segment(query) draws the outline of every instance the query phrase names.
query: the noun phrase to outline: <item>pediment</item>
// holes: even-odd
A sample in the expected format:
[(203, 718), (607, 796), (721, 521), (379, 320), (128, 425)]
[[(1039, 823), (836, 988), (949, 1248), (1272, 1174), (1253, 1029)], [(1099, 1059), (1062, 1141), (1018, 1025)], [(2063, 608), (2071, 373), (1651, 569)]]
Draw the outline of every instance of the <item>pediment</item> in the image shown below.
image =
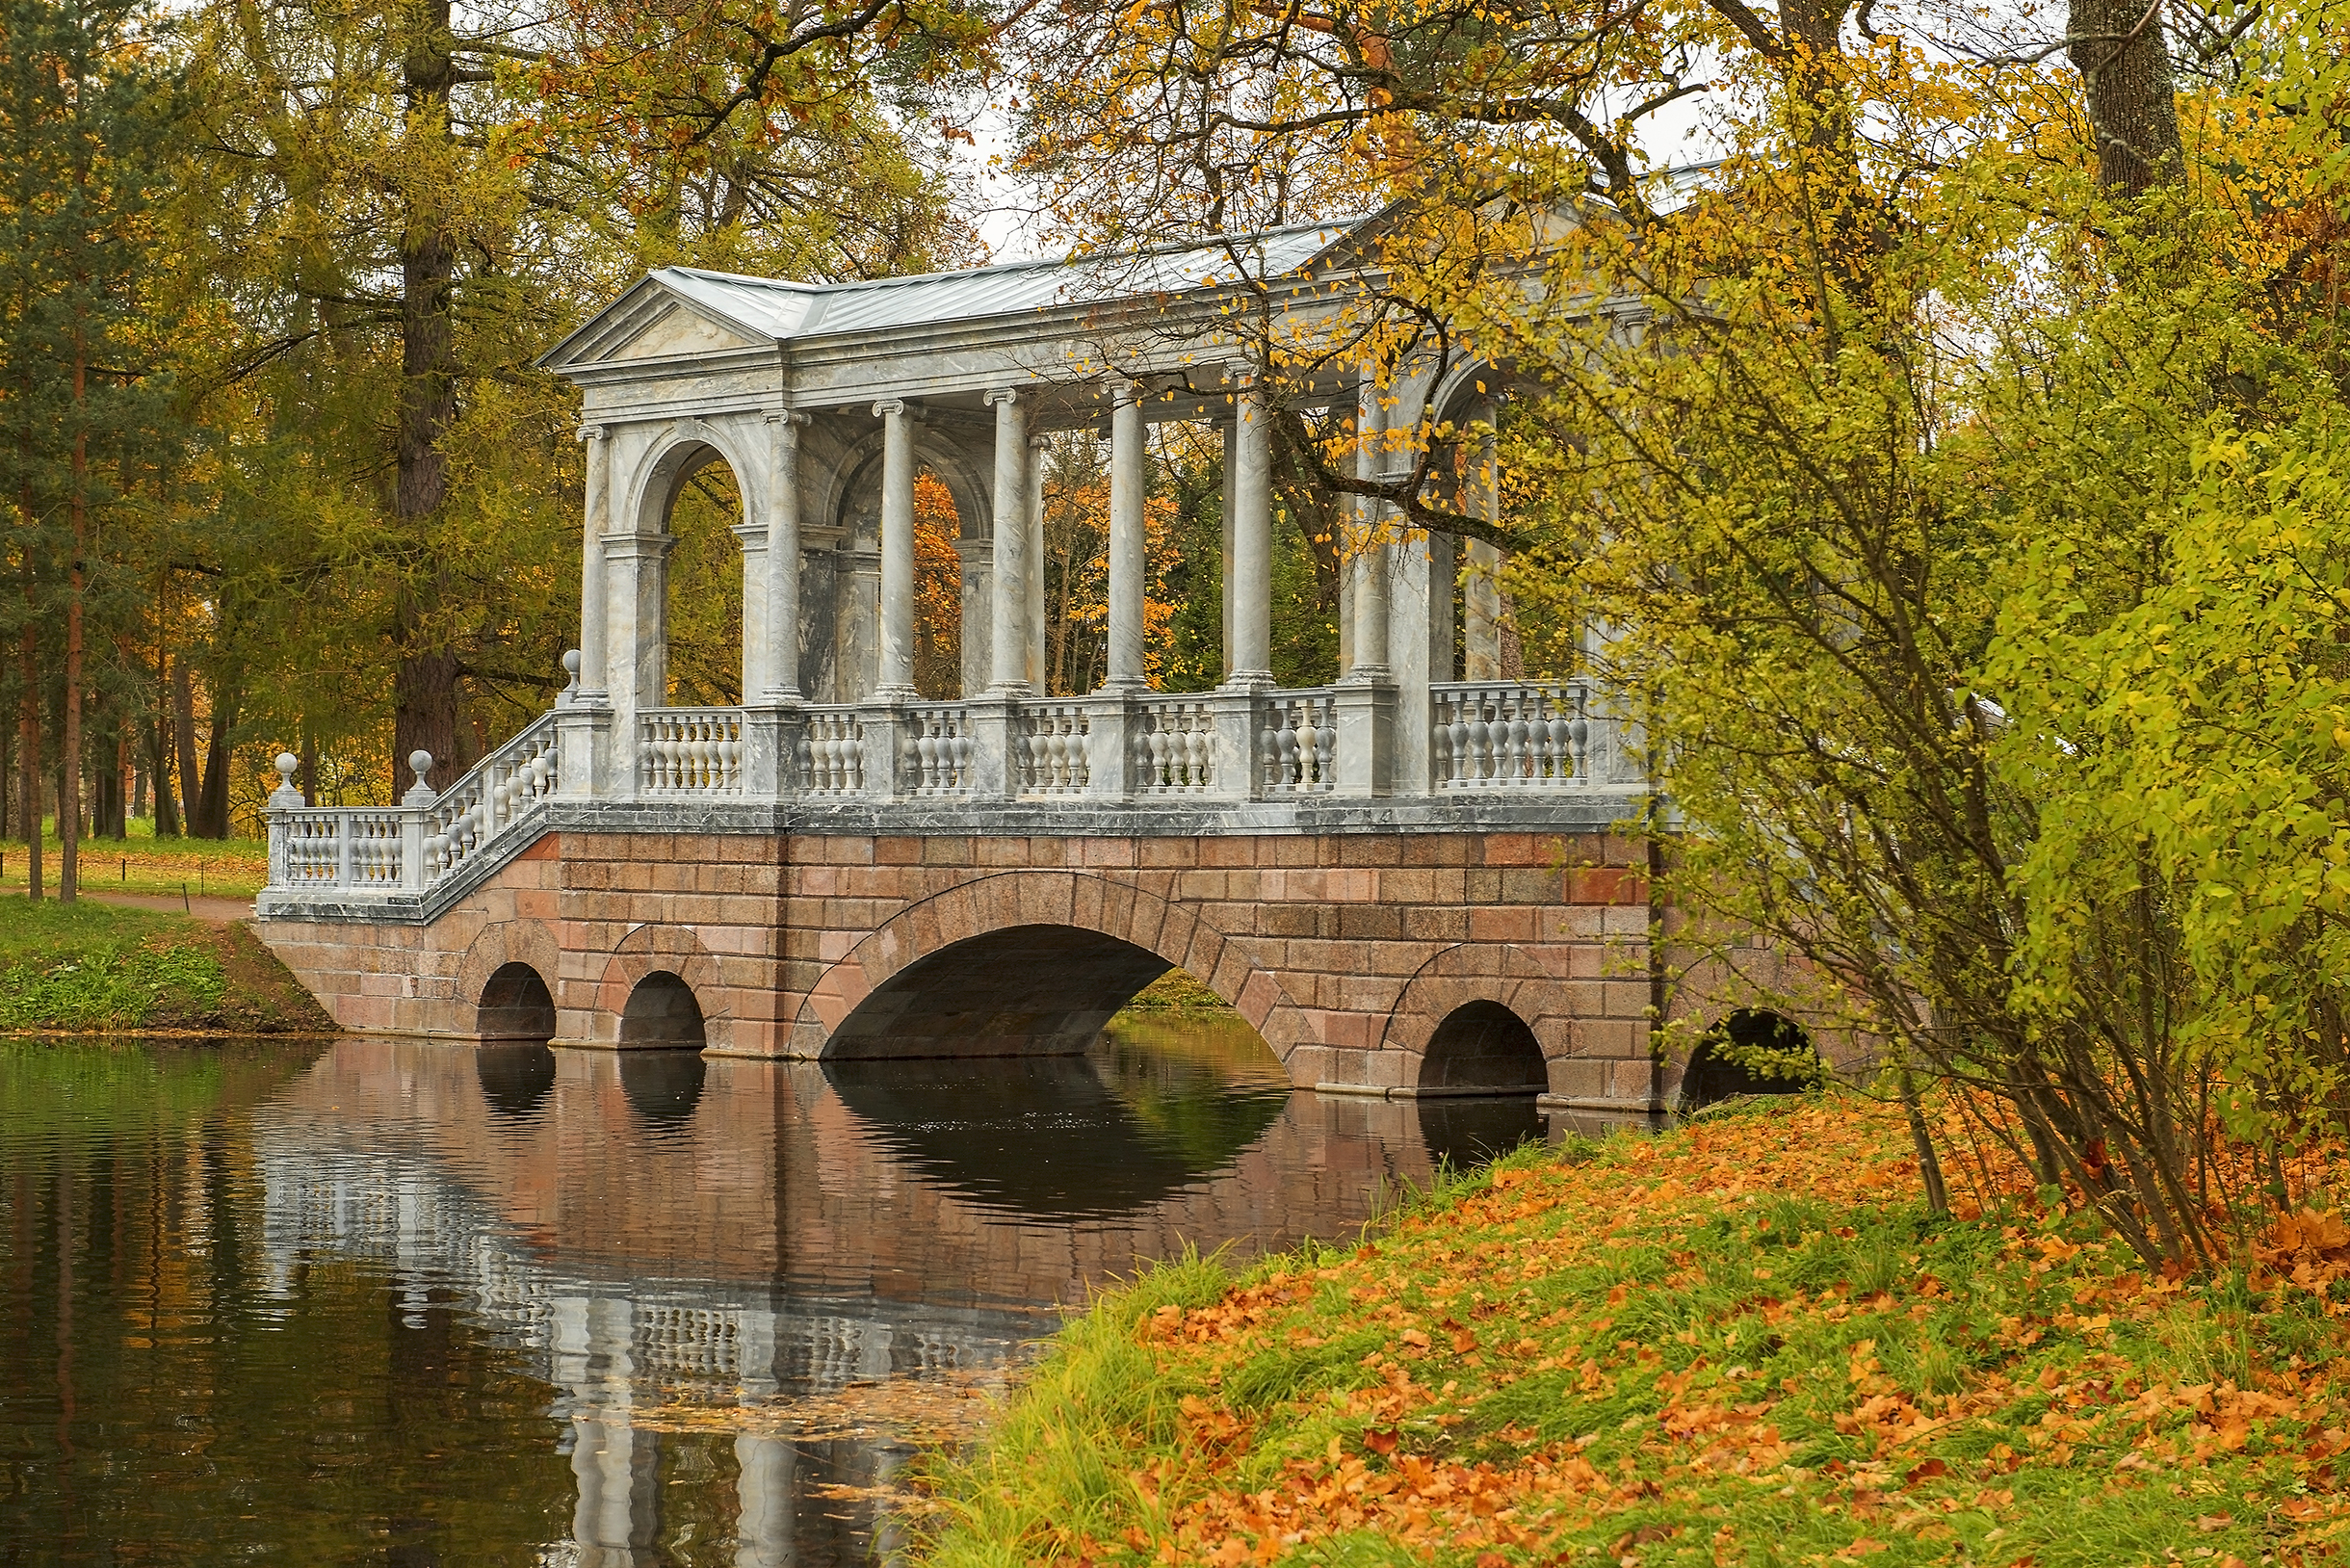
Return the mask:
[(721, 353), (761, 346), (755, 339), (671, 300), (659, 312), (597, 356), (602, 361), (627, 361)]
[(564, 375), (639, 363), (653, 364), (728, 355), (773, 347), (773, 339), (759, 323), (734, 320), (731, 314), (672, 286), (661, 274), (644, 278), (539, 358), (539, 365)]

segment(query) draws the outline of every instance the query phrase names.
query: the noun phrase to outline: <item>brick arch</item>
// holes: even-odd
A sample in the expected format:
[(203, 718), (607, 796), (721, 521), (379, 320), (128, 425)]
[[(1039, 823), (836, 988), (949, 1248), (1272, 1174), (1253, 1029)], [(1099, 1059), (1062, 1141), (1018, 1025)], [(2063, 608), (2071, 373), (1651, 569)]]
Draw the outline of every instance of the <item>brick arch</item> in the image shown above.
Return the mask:
[(740, 1049), (748, 1040), (737, 1040), (738, 1031), (747, 1034), (747, 1023), (732, 990), (722, 982), (718, 959), (690, 927), (649, 922), (631, 930), (612, 952), (597, 981), (593, 998), (593, 1040), (607, 1046), (618, 1043), (619, 1020), (635, 988), (649, 975), (664, 971), (676, 974), (693, 994), (703, 1015), (707, 1047), (718, 1050)]
[(1403, 1083), (1417, 1082), (1422, 1058), (1438, 1027), (1458, 1008), (1470, 1003), (1488, 1002), (1506, 1007), (1531, 1029), (1556, 1085), (1558, 1063), (1577, 1053), (1576, 989), (1516, 945), (1498, 942), (1456, 943), (1430, 955), (1409, 979), (1390, 1011), (1380, 1041), (1381, 1048), (1406, 1057)]
[(1240, 1013), (1285, 1063), (1297, 1045), (1311, 1043), (1308, 1021), (1276, 974), (1258, 965), (1240, 943), (1214, 928), (1193, 910), (1120, 881), (1076, 871), (1005, 871), (958, 884), (906, 907), (858, 942), (849, 953), (825, 968), (809, 992), (791, 1030), (789, 1056), (817, 1058), (862, 1003), (902, 970), (962, 942), (1017, 927), (1055, 927), (1103, 935), (1139, 948), (1189, 972)]
[(464, 1022), (457, 1033), (477, 1034), (479, 1009), (490, 976), (509, 963), (525, 963), (536, 972), (553, 997), (561, 986), (561, 946), (551, 927), (535, 919), (517, 918), (487, 925), (477, 934), (460, 960), (457, 971), (457, 988), (454, 1006)]

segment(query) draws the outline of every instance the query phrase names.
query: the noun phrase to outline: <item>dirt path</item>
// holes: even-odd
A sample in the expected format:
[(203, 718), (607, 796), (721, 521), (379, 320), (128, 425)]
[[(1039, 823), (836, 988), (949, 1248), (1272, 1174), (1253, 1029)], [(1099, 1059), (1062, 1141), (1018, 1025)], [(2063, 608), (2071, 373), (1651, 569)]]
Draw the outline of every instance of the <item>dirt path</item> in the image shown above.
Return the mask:
[(105, 903), (173, 913), (184, 913), (215, 925), (229, 925), (253, 918), (253, 900), (215, 897), (166, 895), (113, 893), (84, 889), (82, 897)]

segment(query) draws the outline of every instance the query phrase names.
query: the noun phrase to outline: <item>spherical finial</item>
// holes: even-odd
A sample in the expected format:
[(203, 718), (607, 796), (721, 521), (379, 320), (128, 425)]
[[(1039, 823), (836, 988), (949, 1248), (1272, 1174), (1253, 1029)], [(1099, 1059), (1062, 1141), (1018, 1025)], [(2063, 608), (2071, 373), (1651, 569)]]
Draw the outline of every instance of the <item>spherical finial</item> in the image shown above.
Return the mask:
[(582, 653), (578, 648), (565, 650), (561, 659), (561, 667), (567, 672), (573, 685), (577, 684), (583, 663)]
[(420, 749), (411, 753), (408, 759), (408, 765), (420, 784), (424, 782), (425, 776), (432, 767), (434, 759), (431, 751)]
[(280, 752), (274, 760), (274, 766), (286, 785), (290, 786), (294, 774), (300, 767), (299, 759), (292, 752)]

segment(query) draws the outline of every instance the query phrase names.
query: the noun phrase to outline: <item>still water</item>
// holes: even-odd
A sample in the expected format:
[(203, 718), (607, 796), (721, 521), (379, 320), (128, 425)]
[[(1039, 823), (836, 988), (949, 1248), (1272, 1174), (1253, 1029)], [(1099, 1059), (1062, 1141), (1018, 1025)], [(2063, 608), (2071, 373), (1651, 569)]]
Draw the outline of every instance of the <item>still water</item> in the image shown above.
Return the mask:
[(1248, 1253), (1355, 1232), (1396, 1182), (1426, 1179), (1433, 1150), (1460, 1163), (1540, 1131), (1525, 1102), (1418, 1108), (1294, 1094), (1246, 1029), (1215, 1021), (1123, 1029), (1088, 1057), (1033, 1061), (780, 1063), (366, 1040), (190, 1047), (0, 1042), (0, 1562), (812, 1566), (871, 1561), (902, 1535), (906, 1465), (927, 1445), (965, 1438), (1037, 1339), (1100, 1283), (1188, 1245)]

